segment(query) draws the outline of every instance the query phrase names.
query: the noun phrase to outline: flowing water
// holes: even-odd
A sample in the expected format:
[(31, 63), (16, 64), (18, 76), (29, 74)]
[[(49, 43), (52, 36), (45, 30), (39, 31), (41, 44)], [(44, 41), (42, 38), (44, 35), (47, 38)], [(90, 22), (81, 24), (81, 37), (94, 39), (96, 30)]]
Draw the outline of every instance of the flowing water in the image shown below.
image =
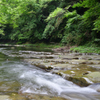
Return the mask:
[[(100, 100), (100, 93), (96, 91), (96, 89), (91, 88), (91, 86), (86, 87), (82, 87), (78, 86), (71, 82), (66, 80), (59, 76), (43, 70), (27, 63), (22, 60), (22, 58), (14, 57), (9, 56), (9, 54), (13, 51), (3, 47), (5, 48), (0, 48), (0, 83), (0, 95), (5, 95), (5, 94), (9, 95), (9, 93), (29, 94), (40, 95), (49, 96), (58, 97), (60, 98), (54, 100)], [(23, 99), (14, 99), (15, 100), (25, 100)], [(44, 99), (47, 100), (53, 100), (50, 98), (48, 99)], [(18, 51), (20, 50), (16, 50), (16, 53), (20, 52)], [(38, 99), (34, 99), (34, 98), (31, 100), (40, 100)], [(9, 99), (9, 100), (13, 100), (13, 99)], [(4, 99), (2, 100), (7, 100), (5, 99)], [(63, 98), (65, 99), (62, 99)]]

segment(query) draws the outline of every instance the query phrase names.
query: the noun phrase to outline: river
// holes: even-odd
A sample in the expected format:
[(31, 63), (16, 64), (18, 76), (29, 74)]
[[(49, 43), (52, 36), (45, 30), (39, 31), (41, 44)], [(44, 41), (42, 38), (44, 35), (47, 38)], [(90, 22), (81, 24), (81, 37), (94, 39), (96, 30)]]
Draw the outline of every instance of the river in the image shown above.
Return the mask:
[[(0, 50), (0, 98), (2, 98), (2, 100), (100, 100), (100, 92), (97, 92), (96, 90), (89, 87), (81, 87), (77, 85), (70, 81), (66, 80), (60, 76), (51, 73), (32, 65), (31, 65), (23, 60), (25, 58), (13, 56), (15, 54), (20, 53), (21, 56), (22, 54), (22, 53), (18, 51), (22, 50), (22, 48), (19, 49), (6, 47), (1, 47)], [(9, 56), (10, 55), (12, 56)]]

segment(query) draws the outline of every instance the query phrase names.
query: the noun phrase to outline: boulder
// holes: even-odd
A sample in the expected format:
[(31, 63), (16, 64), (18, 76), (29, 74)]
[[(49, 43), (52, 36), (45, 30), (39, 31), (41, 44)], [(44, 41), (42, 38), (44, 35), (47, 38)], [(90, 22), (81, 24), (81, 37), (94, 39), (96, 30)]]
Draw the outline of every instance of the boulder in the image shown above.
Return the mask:
[(100, 83), (100, 72), (92, 72), (84, 76), (86, 77), (90, 80), (95, 83)]

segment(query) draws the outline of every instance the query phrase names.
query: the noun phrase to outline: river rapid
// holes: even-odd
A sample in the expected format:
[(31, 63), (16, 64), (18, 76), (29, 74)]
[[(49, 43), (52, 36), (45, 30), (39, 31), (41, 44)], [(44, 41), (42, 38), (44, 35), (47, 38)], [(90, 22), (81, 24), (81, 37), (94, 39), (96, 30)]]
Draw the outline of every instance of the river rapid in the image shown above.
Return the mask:
[[(2, 98), (2, 100), (100, 100), (100, 92), (97, 92), (95, 88), (90, 88), (93, 86), (81, 87), (79, 86), (70, 81), (66, 80), (60, 76), (51, 73), (37, 67), (33, 65), (31, 65), (23, 60), (25, 58), (23, 57), (14, 56), (12, 55), (19, 53), (20, 55), (24, 55), (23, 54), (21, 51), (23, 51), (22, 48), (18, 49), (9, 47), (1, 47), (0, 50), (0, 98)], [(96, 84), (95, 87), (99, 86), (100, 88), (100, 84)], [(24, 57), (27, 58), (28, 60), (28, 57)], [(27, 49), (26, 51), (28, 51)], [(10, 55), (12, 56), (9, 56)]]

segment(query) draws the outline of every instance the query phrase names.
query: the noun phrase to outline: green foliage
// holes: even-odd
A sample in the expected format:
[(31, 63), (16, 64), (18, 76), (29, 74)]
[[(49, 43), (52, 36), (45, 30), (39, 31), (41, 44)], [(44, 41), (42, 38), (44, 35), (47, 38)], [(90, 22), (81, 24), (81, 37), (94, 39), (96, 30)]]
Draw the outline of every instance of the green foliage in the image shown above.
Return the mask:
[(1, 24), (0, 25), (0, 34), (4, 35), (4, 30), (3, 30), (5, 26)]
[[(36, 0), (29, 0), (31, 1), (23, 0), (16, 0), (12, 1), (8, 0), (8, 2), (2, 0), (2, 2), (0, 3), (2, 3), (6, 6), (8, 6), (8, 8), (7, 8), (3, 6), (1, 6), (1, 10), (2, 9), (0, 13), (6, 14), (0, 17), (1, 18), (3, 19), (0, 20), (2, 25), (2, 27), (4, 23), (5, 25), (9, 23), (12, 28), (13, 26), (13, 29), (9, 36), (11, 40), (21, 41), (25, 42), (26, 41), (34, 41), (32, 37), (36, 37), (38, 39), (42, 38), (41, 35), (41, 30), (42, 30), (44, 29), (39, 29), (38, 33), (37, 31), (40, 25), (38, 25), (38, 23), (41, 24), (41, 20), (42, 16), (41, 11), (42, 13), (41, 8), (42, 6), (41, 5), (43, 4), (44, 0), (41, 1), (40, 3), (40, 0), (38, 5), (36, 2)], [(4, 35), (6, 35), (9, 33), (5, 32), (6, 33), (8, 33)], [(3, 11), (5, 8), (5, 12)], [(46, 3), (47, 0), (45, 0)], [(7, 15), (7, 19), (6, 17)], [(41, 28), (43, 28), (42, 26)]]
[(82, 16), (79, 15), (79, 13), (78, 15), (76, 11), (72, 11), (74, 12), (69, 12), (65, 13), (65, 18), (66, 16), (67, 20), (65, 28), (64, 35), (61, 42), (65, 44), (72, 45), (78, 45), (82, 44), (83, 41), (85, 37), (84, 33), (86, 29), (85, 30), (83, 29), (85, 26), (83, 22), (82, 21)]
[(100, 54), (100, 47), (92, 46), (94, 47), (90, 46), (78, 46), (80, 47), (75, 47), (70, 49), (70, 51), (83, 53), (96, 53)]
[(52, 20), (50, 20), (46, 26), (46, 27), (43, 33), (43, 38), (50, 38), (48, 37), (52, 35), (50, 34), (54, 31), (55, 27), (54, 29), (54, 24), (56, 20), (54, 17)]
[[(98, 44), (99, 41), (96, 41), (97, 39), (99, 40), (100, 38), (100, 2), (97, 0), (82, 0), (73, 6), (70, 6), (78, 0), (0, 0), (0, 40), (7, 41), (14, 41), (18, 43), (24, 43), (28, 41), (28, 42), (32, 43), (40, 41), (53, 42), (60, 42), (61, 40), (61, 43), (71, 45), (80, 45), (86, 43), (86, 41), (84, 40), (95, 42)], [(77, 9), (81, 9), (79, 8), (87, 8), (82, 12), (85, 12), (81, 16), (78, 12), (77, 14)]]
[(50, 14), (46, 20), (49, 21), (51, 18), (59, 16), (63, 14), (64, 13), (66, 12), (61, 8), (59, 8), (57, 7), (54, 11), (50, 13)]
[(4, 35), (4, 32), (1, 28), (0, 30), (0, 34)]
[(88, 10), (84, 13), (83, 17), (85, 21), (88, 25), (92, 25), (95, 26), (91, 28), (94, 30), (100, 31), (100, 2), (97, 0), (85, 0), (82, 2), (81, 0), (81, 2), (76, 4), (73, 6), (74, 8), (77, 7), (81, 7), (88, 8)]
[(62, 30), (63, 30), (62, 27), (60, 27), (64, 20), (65, 16), (64, 14), (68, 11), (67, 9), (71, 6), (66, 7), (65, 9), (57, 7), (54, 11), (50, 13), (46, 20), (47, 24), (43, 33), (43, 38), (50, 38), (51, 36), (51, 39), (57, 39), (57, 38), (61, 39), (63, 35)]
[[(87, 8), (87, 9), (82, 16), (83, 20), (82, 20), (86, 26), (87, 30), (85, 28), (85, 33), (84, 34), (87, 38), (88, 41), (94, 41), (95, 42), (96, 38), (100, 39), (100, 2), (97, 0), (85, 0), (81, 1), (76, 4), (74, 4), (73, 8), (79, 7), (78, 8), (80, 7)], [(99, 44), (99, 42), (97, 42), (95, 43)]]

